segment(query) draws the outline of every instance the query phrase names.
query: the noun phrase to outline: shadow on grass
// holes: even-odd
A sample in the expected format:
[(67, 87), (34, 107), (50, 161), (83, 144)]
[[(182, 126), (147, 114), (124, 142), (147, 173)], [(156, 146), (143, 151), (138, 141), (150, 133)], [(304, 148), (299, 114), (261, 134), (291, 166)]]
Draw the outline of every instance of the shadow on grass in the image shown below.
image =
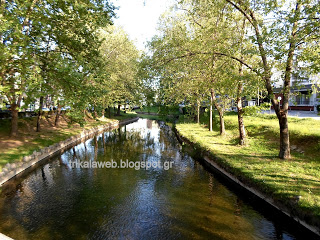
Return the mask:
[(30, 141), (26, 141), (26, 139), (22, 139), (22, 146), (17, 147), (6, 153), (1, 154), (0, 167), (1, 168), (8, 163), (12, 163), (14, 162), (21, 161), (23, 156), (31, 155), (34, 151), (37, 151), (42, 148), (47, 147), (53, 144), (64, 140), (73, 135), (75, 133), (55, 132), (54, 133), (50, 133), (51, 135), (44, 137), (40, 137), (38, 136)]
[[(98, 121), (89, 123), (82, 128), (78, 127), (74, 128), (70, 127), (57, 128), (52, 128), (44, 129), (40, 133), (35, 133), (33, 128), (30, 127), (30, 125), (35, 125), (36, 118), (28, 118), (24, 119), (19, 119), (20, 136), (16, 139), (21, 146), (11, 146), (6, 149), (1, 153), (0, 164), (0, 172), (2, 167), (8, 163), (13, 163), (22, 160), (23, 156), (27, 156), (40, 149), (51, 145), (64, 140), (74, 135), (78, 134), (85, 128), (89, 128), (100, 125), (106, 124), (108, 122), (102, 122)], [(9, 139), (10, 119), (6, 119), (4, 120), (0, 120), (0, 129), (1, 137), (4, 141)], [(117, 117), (117, 120), (123, 120), (133, 118), (137, 116), (135, 113), (123, 114)]]

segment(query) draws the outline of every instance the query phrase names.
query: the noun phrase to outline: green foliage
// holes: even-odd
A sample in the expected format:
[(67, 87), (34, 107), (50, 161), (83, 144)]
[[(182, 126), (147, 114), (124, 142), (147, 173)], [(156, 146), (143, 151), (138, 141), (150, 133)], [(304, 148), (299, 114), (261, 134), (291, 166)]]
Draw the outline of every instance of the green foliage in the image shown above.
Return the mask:
[(160, 107), (159, 114), (163, 116), (172, 115), (176, 116), (179, 115), (179, 106), (173, 105), (163, 105), (161, 106)]
[(79, 123), (82, 128), (85, 124), (84, 114), (83, 111), (80, 111), (76, 108), (72, 110), (67, 112), (66, 114), (70, 120), (69, 125), (70, 126), (75, 123)]
[(140, 93), (142, 97), (142, 102), (141, 100), (140, 105), (152, 106), (156, 104), (157, 93), (158, 83), (156, 76), (157, 75), (155, 70), (153, 66), (153, 59), (149, 56), (145, 54), (142, 54), (139, 61), (138, 72), (137, 76), (140, 80), (140, 87), (141, 85)]
[(252, 43), (245, 37), (245, 33), (249, 27), (241, 15), (236, 13), (222, 1), (209, 2), (189, 1), (179, 1), (173, 10), (163, 15), (159, 28), (160, 34), (154, 37), (149, 44), (152, 54), (153, 73), (157, 76), (159, 83), (158, 101), (162, 104), (177, 104), (182, 103), (188, 105), (188, 115), (197, 116), (198, 105), (202, 105), (208, 108), (213, 104), (222, 116), (226, 109), (230, 108), (238, 97), (256, 97), (258, 91), (262, 86), (261, 78), (248, 68), (240, 64), (236, 59), (240, 59), (255, 68), (259, 67), (255, 57), (247, 57), (246, 53), (253, 52), (254, 48)]
[(100, 97), (95, 99), (100, 102), (104, 102), (109, 106), (115, 104), (135, 104), (139, 102), (141, 94), (140, 91), (140, 79), (137, 77), (138, 73), (138, 66), (139, 52), (128, 36), (121, 27), (114, 26), (110, 26), (99, 30), (99, 35), (102, 40), (100, 51), (103, 61), (104, 71), (108, 73), (108, 78), (102, 79), (102, 82), (97, 84), (97, 88), (99, 88), (107, 93), (108, 99), (105, 98), (105, 94), (101, 94)]
[[(48, 1), (1, 1), (0, 8), (1, 41), (0, 48), (1, 53), (0, 62), (0, 75), (1, 79), (0, 94), (5, 97), (5, 101), (11, 104), (14, 109), (20, 107), (23, 98), (26, 106), (42, 96), (50, 95), (54, 102), (58, 101), (64, 105), (80, 106), (84, 108), (89, 102), (87, 98), (97, 93), (93, 87), (92, 81), (98, 81), (107, 75), (100, 70), (101, 60), (98, 50), (101, 43), (98, 39), (97, 30), (103, 26), (110, 25), (114, 8), (109, 1), (91, 0), (67, 1), (46, 0)], [(80, 118), (72, 116), (75, 120)]]
[(160, 106), (144, 106), (142, 107), (138, 110), (136, 111), (139, 111), (151, 113), (159, 113), (160, 109)]
[(244, 115), (249, 116), (258, 116), (260, 115), (262, 111), (269, 110), (271, 106), (271, 104), (269, 103), (264, 103), (259, 106), (246, 106), (244, 109), (243, 107)]

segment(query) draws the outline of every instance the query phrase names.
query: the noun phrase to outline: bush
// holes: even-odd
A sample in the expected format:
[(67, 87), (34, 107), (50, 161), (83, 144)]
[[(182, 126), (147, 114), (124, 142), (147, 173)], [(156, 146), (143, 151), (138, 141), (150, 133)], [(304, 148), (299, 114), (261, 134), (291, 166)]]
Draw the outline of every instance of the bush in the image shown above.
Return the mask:
[(248, 116), (255, 116), (259, 115), (261, 111), (268, 110), (270, 109), (271, 105), (270, 103), (264, 103), (259, 106), (248, 106), (243, 109), (244, 110), (244, 114)]
[(85, 124), (85, 121), (84, 116), (82, 111), (78, 110), (71, 110), (66, 113), (66, 115), (70, 120), (70, 122), (68, 122), (69, 127), (70, 126), (74, 123), (79, 123), (82, 128)]
[(316, 105), (318, 106), (316, 108), (319, 113), (320, 111), (320, 105)]

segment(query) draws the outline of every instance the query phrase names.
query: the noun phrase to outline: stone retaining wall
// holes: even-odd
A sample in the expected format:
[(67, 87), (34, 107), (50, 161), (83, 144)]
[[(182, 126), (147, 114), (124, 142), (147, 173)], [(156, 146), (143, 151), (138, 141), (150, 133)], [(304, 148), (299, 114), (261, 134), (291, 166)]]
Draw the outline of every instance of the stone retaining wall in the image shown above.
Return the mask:
[(38, 151), (34, 151), (31, 155), (23, 157), (22, 161), (17, 162), (13, 163), (7, 163), (2, 170), (0, 174), (0, 186), (2, 185), (10, 179), (21, 173), (32, 166), (41, 161), (45, 159), (48, 159), (53, 156), (60, 153), (69, 148), (77, 144), (83, 140), (88, 139), (94, 135), (105, 131), (119, 127), (119, 126), (131, 123), (137, 121), (140, 117), (135, 117), (137, 118), (114, 122), (92, 128), (87, 130), (83, 130), (80, 134), (73, 136), (65, 140), (60, 142), (44, 148)]

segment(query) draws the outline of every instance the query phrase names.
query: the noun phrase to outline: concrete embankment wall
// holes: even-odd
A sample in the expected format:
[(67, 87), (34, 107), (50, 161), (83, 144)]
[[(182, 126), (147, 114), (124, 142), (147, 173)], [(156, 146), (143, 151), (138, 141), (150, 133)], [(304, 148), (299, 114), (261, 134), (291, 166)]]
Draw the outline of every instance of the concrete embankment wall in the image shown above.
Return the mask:
[[(320, 237), (320, 225), (317, 224), (317, 222), (312, 221), (312, 223), (306, 221), (305, 218), (312, 219), (312, 217), (302, 213), (298, 215), (294, 213), (297, 212), (293, 209), (291, 209), (282, 203), (273, 199), (272, 197), (264, 193), (258, 189), (243, 181), (238, 178), (229, 172), (223, 167), (218, 164), (215, 160), (215, 158), (218, 159), (218, 157), (211, 154), (204, 150), (201, 150), (200, 156), (205, 165), (211, 169), (219, 173), (223, 176), (228, 179), (235, 184), (244, 189), (250, 193), (261, 199), (265, 202), (289, 217), (295, 221), (311, 231)], [(194, 143), (188, 139), (184, 137), (175, 129), (176, 136), (181, 144), (185, 143), (191, 147), (194, 148)]]
[(23, 157), (22, 161), (13, 163), (7, 163), (0, 174), (0, 186), (12, 178), (23, 172), (43, 160), (48, 159), (53, 156), (61, 153), (82, 141), (90, 138), (96, 134), (112, 129), (119, 127), (119, 126), (131, 123), (137, 121), (140, 117), (135, 117), (137, 118), (114, 122), (92, 128), (87, 130), (83, 130), (80, 134), (73, 136), (65, 140), (60, 142), (44, 148), (38, 151), (34, 151), (31, 155)]

